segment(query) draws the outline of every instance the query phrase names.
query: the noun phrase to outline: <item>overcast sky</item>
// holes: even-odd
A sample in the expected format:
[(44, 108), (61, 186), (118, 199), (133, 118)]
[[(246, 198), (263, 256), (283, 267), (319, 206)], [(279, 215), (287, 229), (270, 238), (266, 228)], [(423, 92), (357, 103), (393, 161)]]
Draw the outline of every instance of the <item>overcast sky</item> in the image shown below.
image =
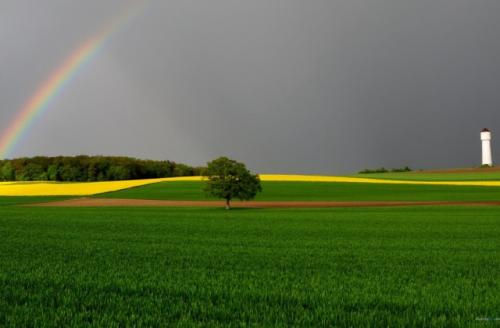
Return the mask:
[[(258, 172), (309, 173), (336, 174), (383, 166), (389, 167), (438, 168), (476, 166), (480, 164), (480, 130), (488, 126), (493, 132), (494, 159), (500, 161), (500, 0), (152, 0), (145, 11), (120, 30), (92, 62), (87, 65), (35, 123), (11, 156), (96, 154), (125, 155), (143, 158), (166, 159), (198, 165), (220, 155), (226, 155), (243, 161)], [(79, 44), (100, 31), (107, 22), (123, 10), (124, 0), (0, 0), (0, 132), (5, 129), (24, 103), (47, 77)]]

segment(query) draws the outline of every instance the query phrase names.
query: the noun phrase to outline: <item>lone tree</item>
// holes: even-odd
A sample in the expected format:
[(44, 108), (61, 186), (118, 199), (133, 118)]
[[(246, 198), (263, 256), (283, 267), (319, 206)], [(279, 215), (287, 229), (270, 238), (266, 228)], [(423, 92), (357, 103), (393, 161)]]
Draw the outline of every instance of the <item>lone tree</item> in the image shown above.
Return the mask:
[(221, 157), (208, 163), (205, 173), (208, 179), (205, 191), (211, 195), (226, 200), (226, 209), (230, 209), (230, 203), (232, 199), (249, 200), (254, 199), (258, 192), (262, 191), (259, 177), (253, 174), (246, 168), (245, 164), (230, 159), (226, 157)]

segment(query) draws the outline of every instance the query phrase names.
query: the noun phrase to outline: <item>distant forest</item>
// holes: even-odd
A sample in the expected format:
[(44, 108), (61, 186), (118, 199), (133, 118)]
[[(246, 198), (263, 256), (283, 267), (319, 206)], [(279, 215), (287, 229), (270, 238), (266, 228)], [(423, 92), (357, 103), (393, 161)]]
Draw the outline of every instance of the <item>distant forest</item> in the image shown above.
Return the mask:
[(85, 156), (67, 157), (59, 156), (61, 157), (44, 157), (22, 158), (7, 160), (0, 160), (0, 181), (57, 181), (72, 182), (76, 181), (80, 182), (124, 180), (157, 178), (187, 176), (197, 176), (201, 175), (203, 168), (190, 166), (169, 161), (141, 160), (127, 157)]

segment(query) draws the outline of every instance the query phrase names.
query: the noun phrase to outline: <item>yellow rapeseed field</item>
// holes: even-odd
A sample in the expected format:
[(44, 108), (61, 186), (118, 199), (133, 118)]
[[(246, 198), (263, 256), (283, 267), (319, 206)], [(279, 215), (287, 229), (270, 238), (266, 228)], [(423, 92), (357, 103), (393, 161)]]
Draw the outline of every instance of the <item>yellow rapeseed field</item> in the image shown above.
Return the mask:
[(0, 184), (0, 196), (87, 196), (126, 189), (166, 181), (199, 181), (201, 177), (182, 177), (180, 178), (168, 178), (158, 179), (136, 180), (118, 181), (70, 183), (46, 182), (19, 182)]
[(260, 176), (262, 181), (284, 181), (307, 182), (335, 182), (358, 183), (394, 184), (432, 185), (445, 185), (468, 186), (500, 186), (500, 181), (427, 181), (405, 180), (393, 180), (385, 179), (363, 178), (353, 177), (331, 176), (299, 175), (286, 175), (264, 174)]
[[(0, 196), (87, 196), (137, 187), (160, 182), (181, 181), (201, 181), (203, 177), (179, 177), (175, 178), (170, 178), (139, 180), (116, 181), (102, 182), (76, 183), (38, 182), (0, 182)], [(261, 181), (322, 182), (370, 183), (429, 185), (446, 185), (469, 186), (500, 186), (500, 181), (413, 181), (372, 179), (351, 177), (329, 176), (299, 175), (286, 175), (264, 174), (260, 175)]]

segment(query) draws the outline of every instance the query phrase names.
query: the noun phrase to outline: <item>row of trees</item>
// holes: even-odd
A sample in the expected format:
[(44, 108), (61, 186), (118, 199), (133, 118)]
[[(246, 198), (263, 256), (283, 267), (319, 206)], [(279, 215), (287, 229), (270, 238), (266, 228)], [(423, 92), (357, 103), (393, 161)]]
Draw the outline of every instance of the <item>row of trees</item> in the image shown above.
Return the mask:
[(0, 160), (0, 181), (63, 181), (67, 182), (74, 181), (103, 181), (156, 178), (183, 176), (198, 176), (202, 174), (203, 168), (194, 167), (169, 161), (164, 161), (142, 160), (133, 158), (125, 157), (87, 156), (65, 157), (44, 157), (22, 158), (10, 160)]
[(412, 172), (412, 170), (410, 167), (406, 166), (407, 167), (399, 168), (388, 169), (381, 167), (383, 168), (375, 169), (366, 169), (359, 172), (357, 173), (362, 174), (367, 174), (386, 173), (397, 173)]

